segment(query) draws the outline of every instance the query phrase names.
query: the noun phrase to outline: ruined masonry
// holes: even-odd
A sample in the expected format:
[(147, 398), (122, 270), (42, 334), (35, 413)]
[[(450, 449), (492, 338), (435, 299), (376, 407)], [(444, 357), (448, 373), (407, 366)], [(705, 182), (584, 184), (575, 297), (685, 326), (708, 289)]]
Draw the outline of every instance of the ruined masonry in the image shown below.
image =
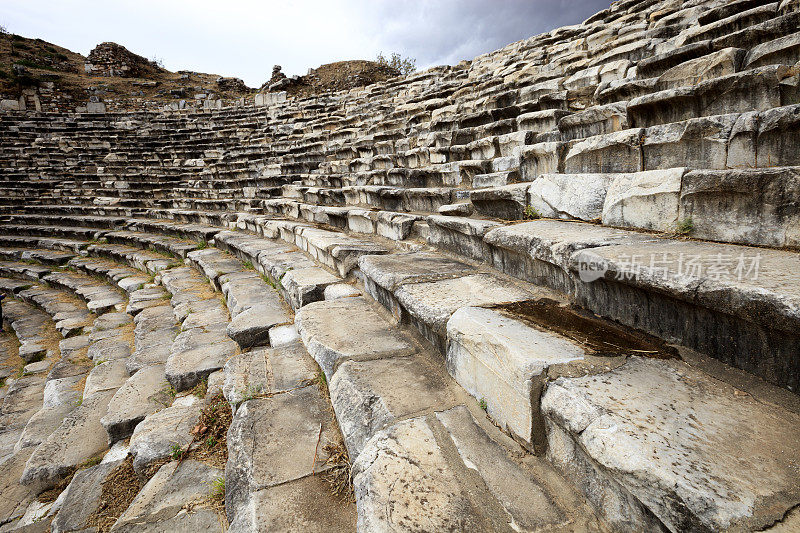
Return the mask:
[(0, 277), (6, 333), (0, 336), (0, 531), (440, 532), (455, 531), (799, 531), (800, 516), (800, 1), (621, 0), (581, 24), (557, 29), (453, 66), (438, 67), (364, 88), (301, 99), (263, 92), (244, 106), (203, 111), (59, 114), (11, 112), (0, 116)]

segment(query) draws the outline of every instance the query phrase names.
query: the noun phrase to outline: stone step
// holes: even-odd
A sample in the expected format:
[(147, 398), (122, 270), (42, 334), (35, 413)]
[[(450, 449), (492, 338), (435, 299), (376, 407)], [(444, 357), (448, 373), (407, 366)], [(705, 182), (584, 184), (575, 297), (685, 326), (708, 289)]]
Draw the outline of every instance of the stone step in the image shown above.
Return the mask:
[(47, 266), (62, 266), (75, 256), (74, 252), (70, 252), (55, 250), (41, 250), (20, 248), (0, 249), (0, 256), (5, 260), (32, 261)]
[[(352, 530), (355, 520), (355, 510), (351, 503), (337, 501), (330, 488), (318, 478), (328, 469), (332, 451), (342, 446), (335, 419), (331, 415), (327, 399), (313, 383), (289, 391), (271, 394), (267, 397), (246, 400), (237, 410), (228, 434), (229, 462), (225, 472), (226, 512), (233, 531), (269, 531), (277, 529), (295, 531)], [(287, 507), (299, 510), (289, 515), (281, 510)], [(325, 516), (317, 515), (323, 509), (330, 513)], [(302, 374), (294, 374), (291, 379), (302, 378)]]
[(64, 290), (54, 289), (34, 283), (29, 288), (21, 290), (15, 294), (18, 298), (43, 310), (52, 318), (58, 331), (64, 338), (76, 336), (87, 332), (96, 315), (87, 309), (87, 305), (72, 293)]
[[(345, 300), (312, 303), (297, 312), (297, 325), (304, 343), (328, 377), (332, 403), (353, 463), (359, 530), (472, 529), (511, 530), (521, 524), (530, 529), (568, 526), (597, 528), (596, 520), (545, 462), (538, 461), (534, 467), (524, 468), (512, 458), (516, 445), (488, 424), (483, 428), (463, 406), (458, 407), (458, 389), (442, 373), (442, 369), (418, 342), (388, 321), (374, 307), (359, 297)], [(392, 490), (399, 476), (404, 481), (404, 491)]]
[(762, 529), (783, 522), (781, 527), (796, 527), (795, 518), (787, 515), (800, 501), (793, 475), (796, 444), (798, 440), (798, 410), (790, 411), (677, 360), (660, 360), (632, 357), (623, 365), (600, 376), (562, 377), (550, 384), (541, 401), (548, 432), (548, 457), (582, 491), (613, 528), (621, 530)]
[[(110, 531), (150, 530), (155, 531), (174, 531), (183, 529), (202, 531), (209, 531), (221, 528), (219, 515), (207, 502), (214, 483), (224, 475), (224, 470), (193, 459), (182, 461), (172, 461), (162, 466), (155, 474), (141, 489), (128, 507), (116, 521)], [(186, 506), (191, 506), (192, 512), (187, 511)]]
[(54, 272), (41, 278), (51, 286), (64, 289), (74, 293), (86, 302), (87, 308), (97, 315), (107, 312), (119, 311), (123, 309), (126, 302), (126, 298), (106, 283), (84, 274), (72, 272)]
[(19, 483), (36, 487), (40, 490), (54, 487), (77, 467), (107, 450), (107, 438), (100, 421), (104, 417), (114, 394), (110, 392), (100, 392), (86, 399), (70, 413), (50, 436), (36, 448), (27, 462)]
[(539, 288), (522, 286), (505, 280), (466, 264), (434, 253), (413, 252), (378, 256), (365, 256), (360, 259), (359, 265), (364, 278), (365, 291), (390, 310), (397, 319), (414, 325), (442, 354), (446, 353), (447, 336), (446, 325), (451, 315), (461, 307), (476, 306), (489, 306), (531, 300), (543, 297), (559, 298), (554, 294)]
[(115, 231), (106, 233), (104, 237), (107, 242), (114, 244), (122, 244), (155, 251), (165, 254), (185, 259), (188, 253), (196, 249), (198, 244), (180, 239), (152, 233), (147, 233), (136, 231)]
[(101, 276), (127, 293), (131, 293), (140, 289), (150, 282), (150, 276), (145, 274), (139, 270), (131, 267), (126, 266), (114, 261), (88, 257), (77, 257), (70, 260), (68, 264), (70, 267), (94, 276)]
[[(586, 224), (541, 220), (493, 229), (484, 236), (490, 252), (484, 259), (512, 276), (547, 286), (568, 295), (581, 307), (667, 340), (693, 348), (760, 376), (774, 383), (796, 389), (795, 370), (791, 369), (796, 350), (793, 344), (792, 278), (794, 269), (786, 266), (798, 262), (798, 255), (793, 252), (674, 239)], [(643, 298), (649, 302), (647, 308), (639, 305)]]
[(159, 271), (175, 265), (176, 261), (161, 254), (124, 245), (106, 244), (92, 244), (86, 248), (87, 254), (94, 257), (105, 258), (125, 264), (137, 269), (151, 274), (155, 274)]
[[(165, 368), (166, 378), (170, 385), (178, 392), (192, 388), (215, 372), (221, 370), (228, 359), (238, 353), (238, 346), (227, 334), (227, 323), (229, 319), (224, 304), (211, 289), (201, 273), (191, 268), (183, 267), (164, 271), (161, 275), (162, 283), (172, 295), (171, 303), (175, 317), (182, 325), (181, 329), (170, 346)], [(194, 313), (199, 315), (196, 319)]]

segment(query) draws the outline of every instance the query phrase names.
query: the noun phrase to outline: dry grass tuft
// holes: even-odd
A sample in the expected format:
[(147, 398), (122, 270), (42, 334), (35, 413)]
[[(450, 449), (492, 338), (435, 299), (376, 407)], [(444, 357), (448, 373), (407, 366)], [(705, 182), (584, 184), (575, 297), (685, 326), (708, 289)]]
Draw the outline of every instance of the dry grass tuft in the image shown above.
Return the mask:
[(182, 455), (182, 459), (192, 458), (218, 468), (225, 468), (228, 456), (227, 449), (227, 432), (232, 421), (232, 412), (229, 404), (221, 394), (216, 394), (203, 410), (197, 425), (192, 430), (193, 441), (188, 452)]
[(352, 479), (352, 467), (348, 453), (343, 444), (329, 442), (323, 448), (329, 456), (325, 464), (326, 470), (323, 475), (323, 479), (329, 484), (331, 493), (340, 499), (354, 504), (355, 500)]
[(97, 510), (89, 517), (86, 524), (87, 528), (95, 527), (99, 533), (105, 533), (109, 531), (116, 521), (129, 506), (141, 488), (140, 481), (133, 469), (133, 458), (129, 455), (123, 462), (114, 469), (103, 483), (100, 503)]

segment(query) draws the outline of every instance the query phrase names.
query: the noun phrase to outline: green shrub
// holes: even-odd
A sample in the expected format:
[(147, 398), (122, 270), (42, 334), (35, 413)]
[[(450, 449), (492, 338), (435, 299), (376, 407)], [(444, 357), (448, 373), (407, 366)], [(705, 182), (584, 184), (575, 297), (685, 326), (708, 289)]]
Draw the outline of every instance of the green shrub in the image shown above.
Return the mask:
[(410, 74), (416, 70), (416, 59), (412, 58), (403, 58), (400, 54), (395, 52), (391, 53), (388, 59), (381, 52), (376, 56), (376, 61), (379, 65), (391, 68), (399, 71), (402, 75), (406, 75)]

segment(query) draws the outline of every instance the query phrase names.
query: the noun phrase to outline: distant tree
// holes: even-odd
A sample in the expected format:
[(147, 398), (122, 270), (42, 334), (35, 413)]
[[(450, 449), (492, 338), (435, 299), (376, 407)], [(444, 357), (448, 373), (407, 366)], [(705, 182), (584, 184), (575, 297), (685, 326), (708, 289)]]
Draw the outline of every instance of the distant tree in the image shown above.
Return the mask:
[(163, 69), (165, 68), (164, 66), (163, 59), (157, 56), (152, 56), (154, 57), (150, 61), (156, 66)]
[(377, 56), (376, 61), (379, 65), (386, 66), (399, 71), (402, 75), (406, 75), (410, 74), (416, 70), (416, 58), (403, 58), (400, 54), (395, 52), (391, 53), (388, 59), (380, 52)]
[(0, 24), (0, 35), (3, 35), (8, 34), (8, 31), (5, 25)]

